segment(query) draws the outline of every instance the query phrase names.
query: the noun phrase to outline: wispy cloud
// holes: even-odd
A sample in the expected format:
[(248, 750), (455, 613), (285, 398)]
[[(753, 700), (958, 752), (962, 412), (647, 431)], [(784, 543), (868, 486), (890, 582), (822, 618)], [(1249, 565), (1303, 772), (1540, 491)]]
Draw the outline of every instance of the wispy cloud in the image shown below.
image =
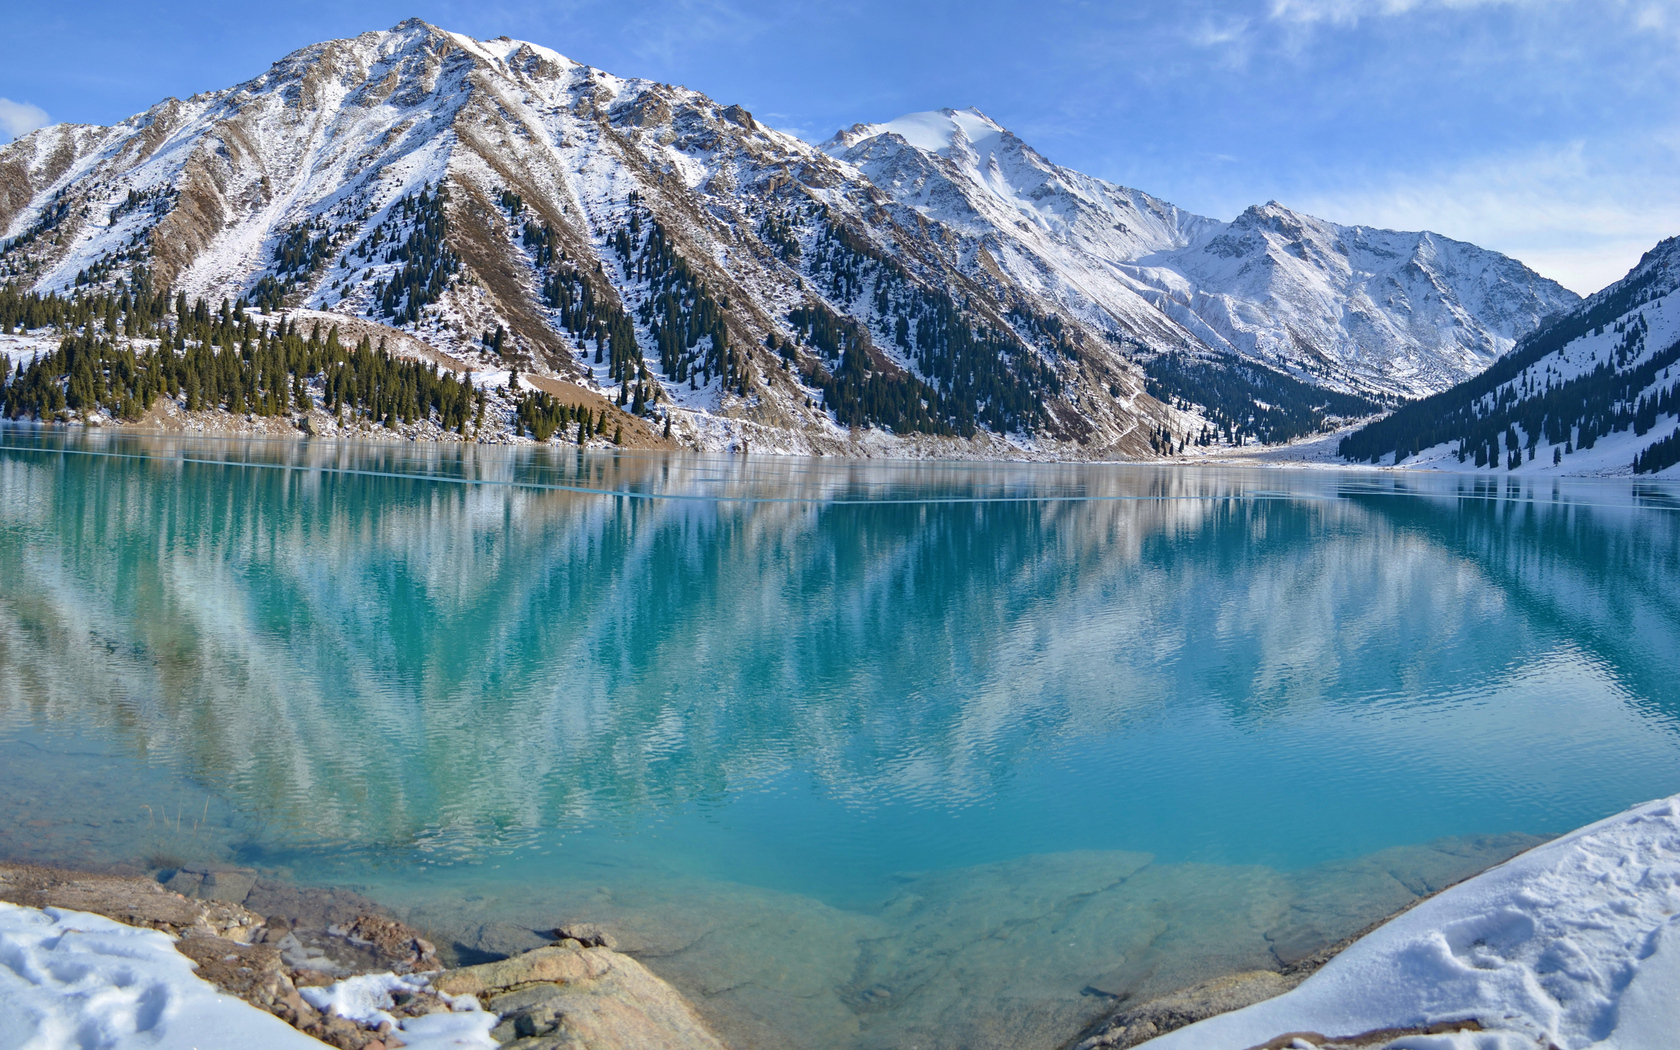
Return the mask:
[(9, 138), (16, 138), (49, 124), (51, 119), (44, 110), (31, 104), (15, 102), (0, 96), (0, 132), (4, 132)]
[(1328, 23), (1336, 25), (1352, 25), (1365, 18), (1397, 16), (1424, 9), (1461, 9), (1489, 6), (1523, 5), (1534, 6), (1556, 2), (1556, 0), (1271, 0), (1269, 14), (1271, 18), (1282, 21), (1300, 23)]
[(678, 58), (695, 47), (725, 41), (737, 43), (762, 36), (769, 24), (760, 16), (725, 0), (678, 0), (668, 7), (659, 6), (631, 17), (628, 21), (636, 30), (634, 36), (639, 42), (632, 50), (647, 60), (664, 65), (675, 64)]
[(1302, 209), (1334, 220), (1409, 230), (1427, 229), (1505, 252), (1577, 292), (1589, 293), (1621, 277), (1659, 239), (1680, 233), (1680, 189), (1667, 174), (1680, 159), (1680, 129), (1666, 136), (1654, 136), (1641, 143), (1569, 143), (1506, 156), (1478, 158), (1453, 167), (1397, 176), (1376, 184), (1311, 195), (1298, 202)]
[(1201, 47), (1215, 47), (1242, 41), (1252, 20), (1246, 18), (1232, 17), (1217, 19), (1209, 17), (1203, 19), (1189, 31), (1190, 42)]

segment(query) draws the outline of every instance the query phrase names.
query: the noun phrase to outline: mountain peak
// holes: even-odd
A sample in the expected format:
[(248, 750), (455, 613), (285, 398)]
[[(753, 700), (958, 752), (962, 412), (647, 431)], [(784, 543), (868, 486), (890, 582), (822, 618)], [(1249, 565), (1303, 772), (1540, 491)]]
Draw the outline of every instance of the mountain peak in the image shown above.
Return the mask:
[(988, 153), (1001, 137), (1010, 133), (974, 106), (959, 110), (950, 108), (907, 114), (884, 123), (860, 123), (840, 131), (821, 148), (837, 156), (865, 141), (887, 135), (896, 136), (917, 149), (948, 158), (966, 148), (982, 156)]

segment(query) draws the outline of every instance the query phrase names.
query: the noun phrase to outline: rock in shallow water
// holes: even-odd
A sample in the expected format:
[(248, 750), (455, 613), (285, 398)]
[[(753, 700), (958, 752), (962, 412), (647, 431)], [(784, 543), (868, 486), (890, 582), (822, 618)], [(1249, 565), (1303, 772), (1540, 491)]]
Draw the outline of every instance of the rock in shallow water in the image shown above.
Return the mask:
[(475, 995), (502, 1019), (492, 1035), (520, 1050), (724, 1050), (722, 1045), (681, 995), (633, 959), (602, 947), (584, 947), (573, 939), (565, 944), (542, 948), (503, 960), (446, 972), (433, 979), (432, 988), (449, 995)]
[(1153, 1037), (1215, 1015), (1244, 1007), (1286, 992), (1294, 982), (1272, 971), (1251, 971), (1214, 979), (1118, 1012), (1107, 1019), (1100, 1032), (1078, 1044), (1078, 1050), (1119, 1050), (1137, 1045)]
[[(1142, 854), (1103, 850), (1049, 854), (904, 876), (891, 898), (869, 911), (842, 910), (807, 897), (700, 878), (646, 880), (624, 871), (610, 894), (590, 887), (475, 882), (471, 896), (421, 900), (405, 913), (411, 922), (472, 941), (489, 925), (567, 934), (579, 949), (604, 932), (683, 993), (733, 1050), (898, 1050), (910, 1046), (972, 1050), (1054, 1050), (1105, 1017), (1231, 974), (1287, 970), (1294, 980), (1341, 941), (1440, 886), (1475, 873), (1539, 841), (1529, 836), (1494, 836), (1399, 848), (1293, 871), (1258, 865), (1159, 863)], [(587, 916), (596, 926), (564, 920), (567, 915)]]

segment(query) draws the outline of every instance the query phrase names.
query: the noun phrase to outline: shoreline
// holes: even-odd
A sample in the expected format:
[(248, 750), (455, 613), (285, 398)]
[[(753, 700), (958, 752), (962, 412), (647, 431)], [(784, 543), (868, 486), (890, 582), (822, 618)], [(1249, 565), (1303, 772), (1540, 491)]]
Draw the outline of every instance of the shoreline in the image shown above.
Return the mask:
[[(1680, 941), (1662, 936), (1680, 896), (1680, 795), (1633, 806), (1422, 894), (1355, 933), (1271, 969), (1224, 973), (1133, 1003), (1124, 992), (1101, 992), (1118, 1000), (1098, 1018), (1054, 1044), (1066, 1050), (1127, 1050), (1136, 1046), (1228, 1050), (1357, 1050), (1388, 1045), (1405, 1036), (1430, 1036), (1439, 1050), (1474, 1050), (1488, 1031), (1562, 1045), (1578, 1045), (1568, 1033), (1600, 1025), (1598, 1000), (1614, 1004), (1611, 1025), (1629, 1028), (1628, 1050), (1659, 1046), (1637, 1037), (1680, 1019), (1672, 983), (1680, 977)], [(103, 873), (0, 861), (0, 902), (26, 909), (64, 909), (36, 915), (63, 924), (84, 913), (167, 934), (205, 982), (339, 1050), (394, 1050), (426, 1016), (468, 1010), (485, 1047), (546, 1050), (581, 1044), (596, 1050), (728, 1050), (697, 1004), (620, 948), (610, 925), (574, 921), (542, 933), (543, 942), (469, 962), (446, 940), (442, 951), (385, 906), (344, 888), (292, 885), (234, 865), (193, 865), (147, 872), (129, 866)], [(0, 938), (10, 953), (0, 972), (0, 1006), (18, 991), (4, 970), (17, 970), (17, 912), (0, 907)], [(1592, 965), (1557, 971), (1554, 941), (1586, 954)], [(1559, 980), (1603, 989), (1597, 998), (1551, 988)]]
[[(645, 455), (653, 453), (784, 459), (811, 459), (880, 464), (972, 463), (1325, 471), (1339, 471), (1374, 475), (1625, 482), (1672, 480), (1680, 476), (1680, 465), (1640, 476), (1627, 465), (1569, 470), (1546, 463), (1526, 463), (1517, 469), (1464, 467), (1440, 450), (1428, 450), (1400, 465), (1345, 461), (1333, 453), (1333, 444), (1368, 421), (1281, 445), (1220, 448), (1201, 454), (1139, 459), (1105, 458), (1101, 453), (1069, 455), (1067, 448), (1039, 448), (1012, 442), (1005, 436), (988, 434), (986, 440), (897, 435), (875, 430), (858, 431), (806, 448), (778, 448), (777, 431), (745, 419), (692, 412), (684, 440), (643, 441), (637, 429), (623, 445), (598, 436), (582, 446), (568, 440), (540, 441), (502, 429), (488, 436), (463, 436), (430, 423), (404, 424), (393, 431), (365, 421), (339, 423), (322, 410), (271, 417), (238, 417), (224, 411), (187, 411), (176, 402), (162, 396), (141, 421), (0, 420), (0, 429), (15, 427), (60, 434), (102, 434), (331, 445), (347, 448), (385, 449), (406, 446), (545, 449)], [(540, 388), (550, 377), (520, 374), (520, 383)], [(702, 433), (716, 430), (717, 441), (701, 442)]]
[(122, 421), (99, 422), (0, 420), (0, 432), (14, 427), (43, 433), (201, 439), (232, 442), (258, 442), (377, 449), (418, 446), (560, 450), (602, 453), (701, 455), (784, 460), (808, 459), (877, 464), (920, 464), (1061, 465), (1164, 468), (1242, 468), (1264, 470), (1336, 471), (1381, 476), (1500, 478), (1528, 481), (1613, 482), (1666, 481), (1680, 477), (1680, 465), (1641, 476), (1626, 468), (1572, 472), (1548, 469), (1442, 468), (1421, 463), (1381, 464), (1343, 461), (1330, 456), (1291, 457), (1297, 450), (1345, 434), (1348, 430), (1287, 445), (1225, 449), (1203, 455), (1134, 459), (1068, 456), (1015, 446), (1000, 438), (995, 442), (1010, 451), (992, 455), (972, 449), (951, 450), (923, 447), (940, 441), (888, 436), (871, 449), (872, 431), (850, 442), (847, 451), (783, 451), (748, 442), (731, 442), (721, 447), (618, 445), (601, 438), (583, 445), (557, 440), (543, 442), (510, 433), (464, 438), (450, 431), (421, 436), (374, 426), (348, 426), (332, 431), (308, 430), (296, 420), (278, 417), (250, 421), (249, 427), (214, 428), (196, 417), (236, 418), (224, 413), (196, 412), (191, 426), (169, 427)]
[[(377, 1025), (336, 1024), (324, 1011), (312, 1010), (302, 993), (348, 978), (384, 973), (403, 975), (442, 971), (432, 984), (448, 988), (449, 975), (512, 965), (530, 953), (591, 949), (606, 966), (635, 971), (626, 991), (608, 993), (615, 1011), (692, 1018), (691, 1040), (650, 1045), (724, 1050), (726, 1046), (690, 998), (627, 954), (622, 954), (611, 923), (575, 922), (507, 942), (499, 952), (453, 940), (451, 934), (406, 924), (390, 906), (343, 887), (295, 884), (230, 864), (186, 864), (174, 869), (146, 870), (122, 863), (102, 872), (0, 858), (0, 902), (94, 913), (133, 926), (161, 929), (177, 938), (177, 949), (197, 964), (199, 977), (339, 1050), (392, 1050)], [(1048, 1044), (1071, 1050), (1125, 1050), (1193, 1023), (1292, 991), (1344, 950), (1397, 917), (1480, 874), (1472, 873), (1430, 890), (1356, 932), (1299, 958), (1281, 956), (1277, 969), (1229, 971), (1135, 1001), (1125, 991), (1086, 990), (1114, 1001), (1099, 1015)], [(437, 1008), (434, 1000), (414, 1000), (415, 1009)], [(612, 1050), (613, 1042), (597, 1042), (591, 1048)], [(529, 1050), (550, 1050), (533, 1042)]]
[[(185, 866), (162, 882), (155, 875), (89, 872), (0, 860), (0, 903), (40, 912), (98, 916), (137, 930), (162, 931), (204, 982), (305, 1035), (340, 1050), (391, 1050), (409, 1044), (425, 1046), (440, 1014), (459, 1021), (450, 1031), (492, 1039), (447, 1045), (499, 1045), (515, 1050), (547, 1050), (580, 1044), (595, 1050), (725, 1050), (687, 999), (640, 963), (618, 952), (610, 935), (587, 925), (552, 930), (549, 945), (486, 962), (464, 965), (447, 944), (441, 956), (433, 944), (378, 903), (346, 890), (306, 888), (258, 877), (253, 870), (225, 865)], [(188, 1017), (176, 1019), (188, 1037), (196, 1034)], [(0, 980), (0, 1005), (7, 1002), (8, 987)]]

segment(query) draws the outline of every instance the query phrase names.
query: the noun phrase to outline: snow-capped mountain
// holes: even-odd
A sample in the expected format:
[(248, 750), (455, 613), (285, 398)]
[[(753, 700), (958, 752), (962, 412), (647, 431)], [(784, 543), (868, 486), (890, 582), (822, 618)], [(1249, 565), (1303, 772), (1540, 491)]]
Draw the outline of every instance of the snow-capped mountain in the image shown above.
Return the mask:
[(1617, 474), (1680, 471), (1680, 303), (1680, 237), (1660, 242), (1621, 280), (1591, 296), (1518, 343), (1515, 349), (1474, 378), (1410, 405), (1342, 440), (1340, 450), (1347, 459), (1449, 469), (1499, 469), (1528, 473)]
[(1143, 339), (1148, 344), (1223, 351), (1284, 370), (1310, 382), (1353, 392), (1412, 397), (1434, 392), (1479, 372), (1548, 315), (1575, 304), (1579, 297), (1504, 255), (1436, 235), (1342, 226), (1295, 212), (1275, 202), (1250, 208), (1231, 223), (1193, 215), (1154, 197), (1055, 165), (978, 110), (944, 110), (846, 129), (825, 144), (826, 151), (859, 167), (900, 206), (959, 230), (977, 267), (994, 267), (1091, 321)]
[(903, 227), (884, 211), (885, 197), (853, 168), (693, 91), (607, 74), (519, 40), (478, 41), (412, 20), (390, 30), (303, 48), (245, 85), (162, 105), (111, 128), (55, 126), (0, 149), (0, 224), (9, 239), (0, 272), (46, 290), (110, 281), (138, 263), (188, 294), (372, 316), (398, 324), (460, 360), (558, 376), (629, 400), (630, 387), (651, 392), (637, 409), (673, 414), (674, 436), (702, 446), (845, 452), (869, 447), (977, 452), (1141, 456), (1194, 420), (1144, 394), (1144, 377), (1119, 346), (1011, 282), (979, 284), (945, 254), (946, 231), (925, 221)]
[(136, 277), (208, 299), (357, 316), (397, 326), (487, 375), (516, 371), (566, 380), (610, 398), (688, 445), (810, 452), (1147, 457), (1194, 439), (1297, 434), (1375, 407), (1357, 394), (1430, 391), (1506, 346), (1570, 295), (1499, 255), (1430, 236), (1347, 230), (1268, 206), (1228, 224), (1189, 214), (1146, 194), (1056, 167), (976, 111), (949, 111), (847, 130), (822, 149), (758, 124), (749, 113), (682, 88), (609, 75), (532, 43), (476, 40), (411, 19), (390, 30), (303, 48), (244, 85), (161, 104), (111, 128), (55, 125), (0, 149), (0, 280), (61, 293)]

